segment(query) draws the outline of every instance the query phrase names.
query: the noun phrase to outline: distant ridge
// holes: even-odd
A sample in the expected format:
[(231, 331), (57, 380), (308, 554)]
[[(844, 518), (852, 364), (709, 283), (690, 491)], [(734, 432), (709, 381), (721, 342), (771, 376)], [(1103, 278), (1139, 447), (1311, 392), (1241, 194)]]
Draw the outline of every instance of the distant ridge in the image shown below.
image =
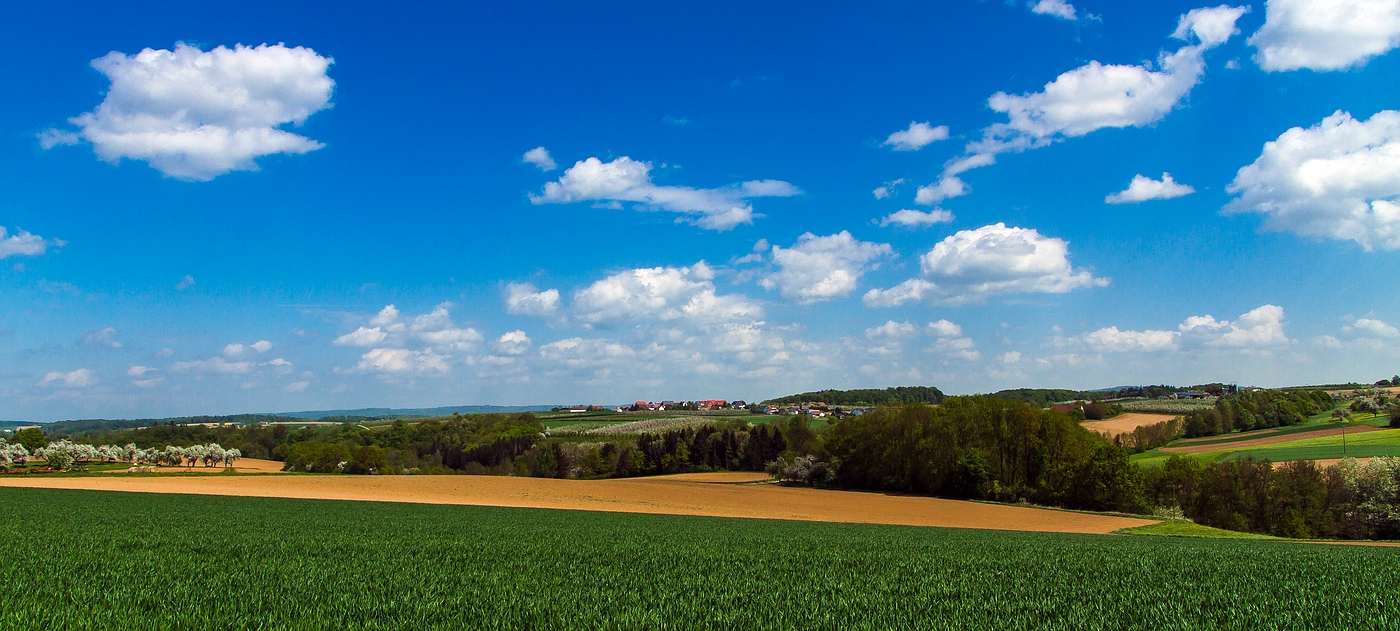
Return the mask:
[(314, 420), (332, 416), (361, 417), (422, 417), (450, 415), (454, 412), (467, 413), (536, 412), (549, 411), (557, 405), (498, 406), (493, 405), (462, 405), (425, 408), (368, 408), (270, 413), (275, 416), (298, 418)]

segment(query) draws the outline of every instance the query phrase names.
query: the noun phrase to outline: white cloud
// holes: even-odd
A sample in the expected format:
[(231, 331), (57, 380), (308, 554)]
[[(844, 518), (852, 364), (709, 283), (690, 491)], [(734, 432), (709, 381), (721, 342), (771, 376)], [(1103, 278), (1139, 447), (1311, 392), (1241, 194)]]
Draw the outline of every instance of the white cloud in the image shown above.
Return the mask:
[(248, 361), (229, 362), (222, 357), (216, 356), (208, 359), (196, 360), (185, 362), (178, 362), (172, 365), (171, 369), (176, 372), (196, 372), (226, 374), (245, 374), (253, 371), (253, 363)]
[(1021, 359), (1021, 353), (1016, 351), (1011, 351), (1001, 355), (1000, 360), (1005, 364), (1013, 364), (1018, 363)]
[(157, 371), (156, 369), (139, 365), (133, 365), (127, 370), (126, 375), (133, 378), (143, 378), (146, 374)]
[(1093, 350), (1103, 352), (1151, 352), (1201, 348), (1265, 349), (1292, 342), (1284, 332), (1284, 309), (1274, 305), (1264, 305), (1243, 314), (1235, 321), (1217, 320), (1211, 315), (1189, 316), (1174, 330), (1120, 330), (1115, 326), (1085, 333), (1068, 341), (1082, 344)]
[(84, 332), (80, 338), (80, 345), (87, 348), (102, 349), (119, 349), (124, 346), (116, 339), (117, 334), (117, 330), (111, 327), (107, 327), (101, 330)]
[(1255, 60), (1263, 69), (1270, 71), (1285, 71), (1306, 68), (1318, 71), (1340, 70), (1359, 65), (1400, 45), (1400, 0), (1267, 0), (1265, 24), (1247, 41), (1258, 49)]
[(960, 326), (945, 319), (941, 319), (927, 324), (927, 329), (934, 335), (942, 337), (961, 336), (963, 331)]
[(1083, 335), (1083, 340), (1090, 348), (1101, 351), (1118, 352), (1126, 352), (1135, 351), (1150, 352), (1175, 349), (1180, 334), (1175, 331), (1156, 330), (1134, 331), (1120, 331), (1116, 326), (1101, 329)]
[(1169, 173), (1163, 172), (1161, 180), (1154, 180), (1140, 174), (1134, 176), (1127, 189), (1106, 196), (1105, 202), (1112, 204), (1137, 203), (1144, 201), (1170, 199), (1184, 196), (1196, 192), (1193, 187), (1174, 181)]
[(800, 236), (797, 243), (792, 248), (772, 247), (771, 257), (778, 271), (764, 278), (759, 284), (768, 289), (778, 288), (783, 297), (801, 304), (809, 304), (846, 296), (856, 288), (858, 279), (866, 270), (874, 268), (872, 262), (893, 254), (892, 248), (887, 244), (857, 241), (847, 230), (833, 235), (819, 237), (809, 232)]
[(652, 163), (637, 161), (624, 156), (605, 163), (594, 157), (578, 162), (563, 174), (558, 181), (546, 183), (542, 194), (529, 194), (533, 204), (570, 203), (585, 201), (614, 202), (636, 202), (645, 208), (681, 213), (693, 224), (706, 229), (725, 231), (744, 223), (751, 223), (755, 213), (747, 199), (762, 197), (785, 197), (800, 194), (800, 190), (786, 182), (774, 180), (749, 181), (721, 188), (705, 189), (680, 186), (658, 186), (651, 181)]
[(515, 330), (501, 335), (497, 342), (498, 349), (503, 353), (509, 355), (519, 355), (525, 353), (532, 346), (532, 341), (523, 330)]
[(196, 285), (195, 279), (191, 275), (187, 274), (174, 286), (176, 290), (182, 291)]
[(872, 195), (878, 200), (886, 199), (891, 196), (898, 186), (905, 182), (905, 178), (900, 178), (886, 183), (872, 190)]
[(1067, 20), (1075, 20), (1078, 18), (1076, 10), (1073, 5), (1068, 3), (1063, 0), (1037, 0), (1029, 5), (1032, 12), (1037, 14), (1048, 15)]
[(895, 338), (911, 336), (915, 333), (915, 326), (907, 321), (903, 322), (896, 322), (891, 320), (880, 326), (865, 329), (864, 333), (867, 338), (871, 338), (886, 337)]
[(259, 353), (263, 353), (271, 349), (273, 345), (269, 340), (260, 340), (250, 345), (252, 349)]
[(354, 331), (337, 337), (332, 343), (336, 345), (349, 346), (359, 346), (366, 347), (373, 346), (382, 342), (386, 339), (388, 334), (379, 327), (368, 328), (363, 326), (358, 328)]
[(540, 146), (526, 152), (522, 157), (522, 160), (537, 167), (543, 171), (552, 171), (558, 166), (544, 146)]
[(48, 240), (21, 229), (17, 229), (15, 234), (9, 235), (5, 227), (0, 226), (0, 260), (14, 256), (37, 256), (45, 254), (48, 247), (61, 246), (66, 243), (59, 240)]
[(68, 372), (48, 372), (39, 385), (47, 387), (83, 388), (93, 385), (97, 380), (95, 372), (90, 369), (84, 368)]
[(298, 381), (287, 384), (283, 389), (285, 392), (290, 393), (303, 392), (309, 385), (309, 381)]
[(894, 307), (910, 302), (919, 302), (935, 293), (938, 287), (933, 283), (916, 278), (907, 280), (889, 289), (870, 289), (863, 297), (864, 304), (869, 307)]
[[(96, 109), (69, 120), (103, 160), (116, 162), (123, 158), (145, 161), (168, 177), (206, 181), (233, 170), (257, 170), (256, 158), (274, 154), (302, 154), (321, 148), (323, 144), (279, 128), (288, 123), (300, 125), (312, 114), (328, 107), (334, 83), (326, 73), (333, 60), (304, 47), (288, 48), (283, 45), (219, 47), (207, 52), (180, 42), (172, 51), (145, 49), (132, 56), (115, 51), (91, 63), (111, 81), (104, 100)], [(49, 146), (68, 137), (60, 130), (40, 140)]]
[(1225, 190), (1240, 196), (1224, 206), (1227, 213), (1257, 212), (1265, 215), (1264, 228), (1312, 237), (1354, 241), (1369, 252), (1377, 247), (1388, 251), (1400, 248), (1400, 111), (1384, 110), (1362, 123), (1344, 112), (1338, 111), (1311, 128), (1294, 127), (1266, 144), (1256, 161), (1240, 169)]
[(472, 350), (484, 337), (474, 329), (457, 327), (450, 318), (449, 311), (451, 303), (444, 302), (436, 306), (432, 312), (415, 317), (408, 331), (415, 337), (441, 350), (449, 349), (463, 351)]
[(1284, 332), (1284, 309), (1274, 305), (1265, 305), (1241, 315), (1236, 321), (1217, 320), (1210, 315), (1188, 317), (1178, 328), (1183, 340), (1210, 346), (1246, 348), (1288, 343), (1290, 341)]
[(222, 352), (225, 357), (236, 357), (241, 355), (245, 352), (246, 348), (243, 344), (235, 343), (230, 343), (224, 347)]
[(444, 373), (449, 370), (448, 357), (434, 353), (430, 348), (419, 351), (395, 348), (376, 348), (364, 353), (358, 365), (359, 370), (387, 372), (388, 373), (426, 372), (432, 370)]
[(912, 279), (888, 290), (873, 289), (863, 298), (868, 306), (896, 306), (905, 302), (933, 297), (946, 304), (960, 304), (980, 301), (986, 296), (1010, 293), (1064, 293), (1083, 287), (1106, 286), (1110, 280), (1095, 277), (1088, 271), (1074, 268), (1069, 261), (1067, 241), (1044, 236), (1033, 229), (1007, 227), (1003, 222), (971, 230), (960, 231), (946, 238), (921, 257), (921, 269), (925, 279)]
[(934, 204), (948, 198), (966, 194), (968, 188), (959, 176), (968, 170), (994, 164), (997, 154), (1029, 150), (1105, 128), (1143, 127), (1161, 120), (1183, 100), (1200, 80), (1205, 68), (1204, 52), (1225, 42), (1238, 31), (1234, 23), (1248, 8), (1223, 6), (1195, 9), (1182, 16), (1172, 37), (1187, 40), (1194, 37), (1197, 43), (1183, 46), (1174, 53), (1161, 52), (1155, 65), (1106, 65), (1096, 61), (1064, 73), (1038, 92), (1013, 96), (999, 91), (988, 99), (990, 109), (1007, 115), (1007, 122), (994, 124), (984, 129), (982, 139), (966, 145), (965, 155), (948, 161), (938, 182), (919, 188), (916, 198), (917, 203)]
[(717, 296), (713, 282), (714, 272), (704, 261), (688, 267), (663, 267), (634, 269), (616, 273), (575, 292), (573, 305), (574, 319), (589, 326), (598, 325), (607, 326), (638, 319), (654, 319), (663, 321), (684, 320), (699, 324), (762, 317), (762, 308), (740, 295)]
[(540, 357), (548, 362), (575, 369), (617, 364), (621, 360), (634, 357), (637, 353), (632, 348), (608, 339), (586, 339), (575, 337), (554, 342), (541, 346), (539, 350)]
[(911, 122), (908, 128), (892, 133), (882, 145), (890, 147), (895, 151), (916, 151), (934, 142), (944, 140), (949, 137), (949, 127), (941, 125), (936, 127), (930, 126), (928, 122)]
[(280, 368), (290, 368), (293, 364), (283, 358), (279, 357), (259, 364), (265, 366), (272, 366)]
[(892, 224), (912, 228), (922, 228), (941, 223), (951, 223), (954, 219), (954, 215), (949, 211), (941, 209), (934, 209), (928, 212), (909, 209), (902, 209), (882, 218), (879, 223), (882, 228)]
[(1380, 320), (1376, 319), (1361, 318), (1356, 320), (1353, 326), (1355, 330), (1383, 337), (1390, 338), (1400, 337), (1400, 330)]
[(510, 283), (507, 288), (506, 307), (508, 313), (536, 317), (546, 317), (552, 315), (557, 311), (560, 301), (560, 295), (557, 289), (548, 289), (537, 293), (534, 285), (527, 283)]

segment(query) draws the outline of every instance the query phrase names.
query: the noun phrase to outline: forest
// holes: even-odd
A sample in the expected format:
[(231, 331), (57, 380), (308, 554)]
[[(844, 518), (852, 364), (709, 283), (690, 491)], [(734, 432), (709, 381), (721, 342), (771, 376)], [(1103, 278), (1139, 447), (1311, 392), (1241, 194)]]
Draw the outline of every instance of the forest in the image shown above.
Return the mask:
[(1191, 437), (1227, 434), (1233, 431), (1247, 431), (1299, 424), (1307, 421), (1310, 416), (1332, 409), (1335, 404), (1333, 399), (1326, 391), (1298, 389), (1294, 390), (1266, 390), (1244, 391), (1222, 397), (1217, 400), (1214, 408), (1185, 415), (1185, 436)]

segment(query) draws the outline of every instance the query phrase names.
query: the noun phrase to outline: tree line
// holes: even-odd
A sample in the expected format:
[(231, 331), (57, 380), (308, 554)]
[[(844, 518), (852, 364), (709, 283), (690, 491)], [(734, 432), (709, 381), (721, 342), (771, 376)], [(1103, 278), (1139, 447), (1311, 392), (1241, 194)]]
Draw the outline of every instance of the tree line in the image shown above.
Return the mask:
[(1294, 425), (1306, 422), (1310, 416), (1333, 409), (1336, 404), (1332, 396), (1322, 390), (1271, 390), (1245, 391), (1219, 398), (1213, 408), (1185, 415), (1185, 433), (1186, 437), (1210, 436), (1230, 433), (1237, 430), (1245, 431)]

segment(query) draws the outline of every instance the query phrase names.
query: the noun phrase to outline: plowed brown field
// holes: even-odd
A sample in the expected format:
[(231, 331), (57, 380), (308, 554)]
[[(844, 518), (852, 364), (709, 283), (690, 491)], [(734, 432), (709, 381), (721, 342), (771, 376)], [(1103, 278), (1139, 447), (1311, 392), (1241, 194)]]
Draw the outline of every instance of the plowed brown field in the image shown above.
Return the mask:
[(1083, 422), (1082, 426), (1093, 431), (1107, 434), (1111, 437), (1134, 431), (1137, 427), (1146, 426), (1172, 420), (1178, 416), (1172, 415), (1141, 413), (1124, 413), (1107, 420)]
[(766, 484), (742, 484), (768, 478), (754, 473), (714, 473), (604, 480), (570, 480), (485, 476), (352, 476), (348, 475), (182, 476), (139, 475), (68, 477), (0, 477), (0, 486), (140, 492), (475, 505), (819, 521), (1073, 533), (1108, 533), (1119, 529), (1157, 523), (1151, 520), (922, 497), (788, 487)]

